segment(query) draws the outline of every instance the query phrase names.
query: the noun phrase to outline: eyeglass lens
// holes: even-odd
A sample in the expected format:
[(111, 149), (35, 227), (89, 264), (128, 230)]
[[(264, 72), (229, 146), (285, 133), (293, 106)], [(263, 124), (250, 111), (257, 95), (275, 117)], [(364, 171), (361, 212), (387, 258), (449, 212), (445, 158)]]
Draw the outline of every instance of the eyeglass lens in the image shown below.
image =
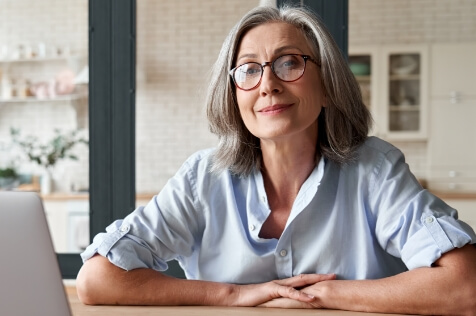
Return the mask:
[[(305, 58), (299, 55), (284, 55), (273, 61), (271, 67), (274, 74), (281, 80), (289, 82), (297, 80), (303, 75), (305, 67)], [(260, 63), (250, 62), (237, 67), (233, 75), (236, 85), (240, 88), (246, 90), (252, 89), (258, 85), (261, 79), (263, 71), (263, 67)]]

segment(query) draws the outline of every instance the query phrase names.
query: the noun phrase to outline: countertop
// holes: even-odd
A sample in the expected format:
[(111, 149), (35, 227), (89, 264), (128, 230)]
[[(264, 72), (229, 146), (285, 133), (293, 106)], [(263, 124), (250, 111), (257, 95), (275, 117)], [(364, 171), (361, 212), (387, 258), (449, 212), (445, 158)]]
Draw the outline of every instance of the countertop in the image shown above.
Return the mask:
[(451, 191), (447, 192), (441, 191), (432, 191), (432, 193), (440, 198), (440, 199), (445, 200), (456, 200), (454, 199), (463, 200), (476, 200), (476, 192), (457, 192)]
[[(80, 192), (76, 193), (72, 192), (73, 193), (61, 192), (57, 192), (49, 194), (46, 195), (40, 194), (41, 198), (46, 201), (55, 201), (76, 200), (85, 200), (89, 199), (89, 194)], [(139, 200), (150, 200), (153, 196), (157, 194), (158, 193), (137, 193), (136, 195), (136, 199)]]
[(90, 306), (82, 304), (77, 296), (75, 288), (66, 288), (68, 299), (73, 316), (94, 315), (108, 316), (109, 315), (131, 315), (138, 316), (142, 315), (187, 316), (194, 316), (207, 315), (212, 316), (217, 315), (254, 315), (259, 316), (263, 315), (282, 316), (296, 315), (331, 316), (363, 316), (365, 315), (378, 316), (382, 315), (389, 316), (398, 314), (389, 314), (354, 312), (346, 311), (318, 309), (320, 310), (300, 309), (295, 309), (291, 310), (287, 309), (271, 308), (241, 307), (196, 306)]

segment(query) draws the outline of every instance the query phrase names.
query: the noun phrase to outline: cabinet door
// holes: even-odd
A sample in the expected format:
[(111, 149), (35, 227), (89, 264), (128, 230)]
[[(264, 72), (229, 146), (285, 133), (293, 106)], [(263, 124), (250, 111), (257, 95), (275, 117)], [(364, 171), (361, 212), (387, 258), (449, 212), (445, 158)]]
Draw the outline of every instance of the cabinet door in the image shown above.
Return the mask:
[(432, 98), (447, 99), (451, 99), (455, 101), (469, 97), (476, 98), (476, 43), (452, 43), (450, 44), (433, 44), (431, 50), (431, 94)]
[(386, 46), (382, 47), (381, 62), (382, 68), (381, 79), (381, 88), (382, 94), (379, 102), (382, 107), (382, 114), (381, 119), (384, 125), (383, 137), (390, 140), (418, 140), (425, 139), (427, 135), (427, 102), (428, 91), (427, 87), (428, 83), (428, 46), (424, 45), (410, 45), (406, 46)]
[(465, 101), (458, 103), (452, 103), (446, 100), (433, 100), (431, 106), (431, 138), (429, 142), (430, 164), (432, 169), (443, 167), (470, 169), (476, 169), (476, 101)]
[(367, 46), (363, 47), (355, 47), (349, 48), (349, 65), (360, 87), (364, 104), (368, 107), (372, 115), (374, 122), (370, 135), (379, 135), (379, 127), (381, 123), (378, 119), (378, 70), (378, 56), (379, 48), (375, 46)]

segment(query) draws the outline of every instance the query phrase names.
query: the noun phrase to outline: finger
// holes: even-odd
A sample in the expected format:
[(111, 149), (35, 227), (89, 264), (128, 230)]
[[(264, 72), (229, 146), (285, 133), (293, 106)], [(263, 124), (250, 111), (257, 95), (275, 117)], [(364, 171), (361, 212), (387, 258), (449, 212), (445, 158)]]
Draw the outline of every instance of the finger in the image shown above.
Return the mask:
[(281, 297), (288, 298), (299, 301), (304, 302), (312, 302), (315, 298), (313, 295), (302, 292), (298, 290), (291, 286), (284, 286), (276, 284), (275, 285), (275, 289), (276, 293), (275, 297)]
[(258, 307), (279, 308), (287, 308), (306, 309), (311, 309), (315, 307), (310, 303), (302, 302), (287, 298), (278, 298), (269, 301), (262, 304), (258, 305)]
[(281, 285), (295, 287), (300, 287), (324, 281), (337, 279), (335, 274), (300, 274), (300, 275), (285, 279), (274, 281), (277, 283)]

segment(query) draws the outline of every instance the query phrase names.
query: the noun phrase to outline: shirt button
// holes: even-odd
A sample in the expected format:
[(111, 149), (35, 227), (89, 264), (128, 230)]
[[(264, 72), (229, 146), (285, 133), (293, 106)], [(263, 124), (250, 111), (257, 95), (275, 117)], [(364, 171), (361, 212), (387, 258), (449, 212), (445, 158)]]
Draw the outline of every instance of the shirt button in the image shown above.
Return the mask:
[(287, 251), (283, 249), (284, 250), (281, 250), (279, 254), (280, 254), (281, 257), (285, 257), (287, 255)]
[(427, 217), (426, 219), (426, 223), (430, 224), (433, 223), (434, 219), (433, 217)]
[(263, 203), (266, 203), (266, 196), (262, 196), (262, 199)]
[(256, 227), (254, 226), (256, 225), (250, 224), (249, 227), (250, 231), (254, 231)]
[(127, 232), (129, 228), (129, 226), (127, 225), (123, 225), (125, 226), (121, 226), (120, 231), (123, 232)]

